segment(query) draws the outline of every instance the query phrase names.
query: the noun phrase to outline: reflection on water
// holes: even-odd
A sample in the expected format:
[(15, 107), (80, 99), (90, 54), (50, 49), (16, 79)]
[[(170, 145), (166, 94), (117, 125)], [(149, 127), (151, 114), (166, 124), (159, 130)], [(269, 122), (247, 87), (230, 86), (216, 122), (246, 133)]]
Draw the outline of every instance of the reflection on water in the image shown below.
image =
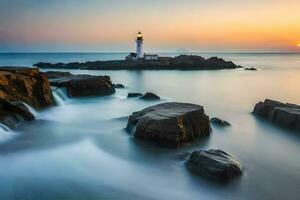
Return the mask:
[[(257, 56), (250, 56), (236, 59), (246, 63), (255, 63), (254, 57), (262, 70), (253, 72), (237, 70), (188, 72), (182, 71), (145, 71), (141, 72), (117, 71), (88, 71), (72, 70), (73, 73), (107, 74), (111, 76), (114, 82), (126, 85), (126, 89), (119, 89), (113, 96), (68, 99), (64, 99), (65, 93), (55, 92), (64, 103), (57, 106), (41, 111), (37, 120), (20, 126), (16, 130), (19, 134), (11, 140), (0, 144), (0, 199), (122, 199), (272, 199), (298, 199), (300, 180), (300, 144), (300, 136), (293, 132), (273, 125), (262, 119), (252, 116), (251, 112), (256, 102), (268, 98), (300, 104), (299, 82), (300, 78), (300, 70), (295, 68), (297, 57), (291, 59), (291, 68), (277, 68), (279, 59), (274, 55), (265, 57), (267, 67), (261, 66), (263, 58)], [(213, 126), (213, 133), (210, 138), (198, 141), (194, 144), (177, 150), (164, 149), (143, 141), (136, 140), (124, 130), (128, 114), (159, 102), (149, 102), (126, 98), (128, 92), (146, 92), (151, 91), (161, 96), (164, 101), (175, 101), (196, 103), (204, 106), (207, 114), (212, 117), (219, 117), (230, 122), (232, 127), (222, 129)], [(241, 178), (228, 185), (218, 185), (194, 176), (187, 172), (182, 161), (174, 158), (179, 154), (197, 149), (209, 149), (212, 148), (221, 149), (235, 156), (242, 164), (245, 172)], [(283, 67), (288, 63), (287, 59), (282, 59)], [(272, 59), (274, 63), (274, 69), (269, 67)]]

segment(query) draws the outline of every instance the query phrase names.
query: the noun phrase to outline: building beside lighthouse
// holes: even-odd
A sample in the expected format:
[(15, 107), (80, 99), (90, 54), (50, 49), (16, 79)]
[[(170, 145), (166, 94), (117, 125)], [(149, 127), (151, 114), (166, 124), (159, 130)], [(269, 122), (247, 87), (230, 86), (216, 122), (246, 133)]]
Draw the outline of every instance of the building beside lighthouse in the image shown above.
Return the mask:
[(128, 61), (141, 60), (147, 61), (145, 60), (159, 60), (159, 56), (155, 54), (145, 54), (143, 50), (143, 45), (144, 41), (143, 34), (140, 32), (138, 32), (135, 42), (136, 42), (136, 50), (135, 54), (134, 52), (130, 53), (125, 59)]

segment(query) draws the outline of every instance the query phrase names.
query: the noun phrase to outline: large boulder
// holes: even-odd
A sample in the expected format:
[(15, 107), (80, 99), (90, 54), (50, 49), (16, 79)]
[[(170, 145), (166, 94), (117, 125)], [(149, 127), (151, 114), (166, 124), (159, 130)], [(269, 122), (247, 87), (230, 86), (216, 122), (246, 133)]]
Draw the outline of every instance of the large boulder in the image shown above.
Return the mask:
[(254, 114), (265, 118), (272, 122), (283, 126), (294, 130), (300, 131), (300, 106), (294, 104), (284, 103), (268, 99), (267, 99), (263, 102), (261, 102), (257, 103), (253, 111)]
[(9, 102), (5, 100), (1, 99), (0, 100), (0, 123), (12, 129), (15, 128), (18, 123), (22, 120), (30, 121), (35, 119), (34, 116), (22, 102)]
[(53, 103), (52, 93), (49, 82), (46, 75), (42, 73), (36, 68), (12, 67), (0, 67), (0, 98), (8, 102), (19, 101), (24, 102), (29, 105), (36, 109), (40, 109), (52, 105)]
[(212, 150), (214, 149), (206, 151), (202, 150), (193, 152), (188, 159), (185, 164), (188, 170), (192, 173), (201, 176), (210, 180), (224, 182), (228, 181), (242, 174), (241, 164), (231, 156), (223, 151), (219, 150)]
[[(86, 75), (60, 74), (56, 74), (52, 72), (50, 74), (49, 72), (49, 77), (56, 77), (54, 78), (49, 78), (51, 86), (62, 87), (66, 88), (68, 95), (68, 96), (72, 97), (91, 96), (96, 96), (109, 95), (114, 93), (115, 91), (114, 87), (111, 81), (109, 76), (100, 76)], [(48, 74), (48, 72), (45, 73)]]
[(172, 102), (168, 103), (164, 103), (149, 107), (140, 111), (133, 113), (129, 118), (127, 126), (127, 130), (131, 131), (135, 138), (148, 140), (159, 144), (163, 146), (170, 147), (178, 147), (185, 143), (189, 143), (202, 136), (206, 136), (210, 135), (211, 129), (209, 121), (209, 117), (205, 113), (203, 107), (199, 105), (184, 103), (179, 103)]

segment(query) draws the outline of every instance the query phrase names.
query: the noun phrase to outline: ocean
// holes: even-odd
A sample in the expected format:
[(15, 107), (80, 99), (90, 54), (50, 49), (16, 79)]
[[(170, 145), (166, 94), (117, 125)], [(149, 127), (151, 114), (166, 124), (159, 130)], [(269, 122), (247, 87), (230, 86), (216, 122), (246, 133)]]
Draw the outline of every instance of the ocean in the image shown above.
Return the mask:
[[(256, 103), (267, 98), (290, 103), (300, 104), (300, 54), (284, 53), (193, 53), (206, 57), (217, 56), (246, 67), (256, 67), (258, 71), (233, 70), (193, 71), (162, 70), (158, 71), (109, 71), (63, 70), (78, 74), (109, 75), (114, 83), (123, 83), (126, 89), (117, 89), (116, 94), (110, 96), (69, 99), (62, 90), (53, 94), (58, 105), (35, 113), (37, 120), (22, 124), (13, 131), (0, 131), (0, 199), (8, 200), (21, 199), (39, 200), (68, 199), (177, 199), (220, 199), (239, 200), (298, 199), (300, 184), (300, 137), (299, 133), (279, 127), (251, 114)], [(162, 98), (161, 102), (183, 102), (194, 103), (204, 106), (205, 112), (211, 117), (218, 117), (231, 123), (233, 127), (223, 128), (212, 126), (213, 132), (209, 138), (178, 149), (165, 149), (149, 143), (136, 140), (124, 130), (127, 123), (127, 118), (131, 113), (160, 102), (146, 102), (136, 99), (126, 99), (128, 92), (144, 92), (152, 91)], [(176, 159), (177, 155), (186, 152), (190, 152), (198, 149), (221, 149), (233, 155), (242, 165), (244, 173), (240, 178), (228, 184), (217, 184), (188, 173), (183, 162)], [(123, 59), (128, 53), (0, 53), (0, 66), (18, 66), (29, 67), (38, 62), (79, 62), (116, 59)], [(162, 53), (163, 56), (175, 56), (179, 53)]]

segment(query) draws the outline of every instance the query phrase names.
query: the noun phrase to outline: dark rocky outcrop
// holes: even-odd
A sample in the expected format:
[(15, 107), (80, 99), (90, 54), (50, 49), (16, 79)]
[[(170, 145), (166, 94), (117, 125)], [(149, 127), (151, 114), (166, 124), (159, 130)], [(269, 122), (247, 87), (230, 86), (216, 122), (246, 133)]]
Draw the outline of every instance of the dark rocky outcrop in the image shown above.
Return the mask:
[(122, 89), (126, 87), (122, 84), (113, 84), (114, 88), (118, 89)]
[(0, 123), (12, 129), (15, 128), (18, 123), (22, 120), (30, 121), (35, 119), (33, 115), (28, 109), (22, 102), (9, 102), (5, 100), (1, 99), (0, 100)]
[(185, 164), (188, 170), (192, 173), (213, 181), (225, 182), (230, 180), (242, 174), (241, 164), (237, 161), (231, 156), (223, 151), (219, 150), (211, 150), (205, 151), (201, 150), (193, 152)]
[(236, 65), (230, 61), (226, 61), (220, 58), (214, 57), (207, 59), (200, 56), (192, 55), (182, 55), (175, 57), (161, 57), (157, 60), (145, 60), (141, 59), (137, 60), (122, 60), (100, 61), (80, 63), (77, 62), (73, 63), (58, 63), (54, 64), (48, 63), (38, 63), (34, 65), (40, 68), (49, 68), (72, 69), (77, 69), (100, 70), (144, 70), (142, 69), (151, 70), (157, 70), (161, 69), (168, 70), (208, 70), (229, 69), (233, 69), (241, 67)]
[(252, 67), (248, 68), (243, 69), (245, 70), (252, 71), (257, 71), (257, 69)]
[(139, 93), (128, 93), (127, 99), (128, 98), (133, 98), (143, 96), (143, 94)]
[(153, 93), (149, 92), (148, 92), (141, 97), (140, 98), (140, 99), (152, 101), (155, 100), (160, 100), (160, 97), (157, 95)]
[[(49, 74), (49, 78), (50, 82), (51, 86), (62, 87), (66, 88), (68, 95), (68, 96), (73, 97), (92, 96), (96, 96), (109, 95), (114, 93), (115, 91), (114, 87), (111, 81), (109, 76), (103, 76), (81, 75), (76, 75), (64, 73), (56, 73), (58, 74), (51, 72)], [(50, 78), (51, 77), (56, 77), (54, 78)], [(48, 74), (48, 72), (45, 73)]]
[(218, 125), (216, 126), (225, 127), (230, 126), (232, 125), (228, 122), (224, 120), (217, 118), (211, 118), (210, 122), (213, 124)]
[(295, 130), (300, 131), (300, 106), (294, 104), (284, 103), (268, 99), (267, 99), (263, 102), (261, 102), (257, 103), (253, 111), (253, 114), (263, 117), (271, 121), (272, 122), (291, 129)]
[(171, 103), (164, 103), (149, 107), (143, 110), (134, 113), (129, 117), (127, 126), (127, 130), (133, 133), (133, 135), (135, 138), (147, 140), (152, 141), (163, 146), (170, 147), (178, 147), (186, 143), (192, 142), (198, 138), (202, 136), (210, 136), (211, 129), (209, 121), (209, 117), (205, 114), (202, 106), (193, 104), (181, 103), (169, 102)]
[(49, 82), (46, 75), (42, 73), (36, 68), (12, 67), (0, 67), (0, 98), (8, 102), (14, 102), (18, 101), (23, 102), (35, 108), (35, 109), (39, 109), (44, 108), (48, 106), (53, 105), (53, 101), (52, 94)]

